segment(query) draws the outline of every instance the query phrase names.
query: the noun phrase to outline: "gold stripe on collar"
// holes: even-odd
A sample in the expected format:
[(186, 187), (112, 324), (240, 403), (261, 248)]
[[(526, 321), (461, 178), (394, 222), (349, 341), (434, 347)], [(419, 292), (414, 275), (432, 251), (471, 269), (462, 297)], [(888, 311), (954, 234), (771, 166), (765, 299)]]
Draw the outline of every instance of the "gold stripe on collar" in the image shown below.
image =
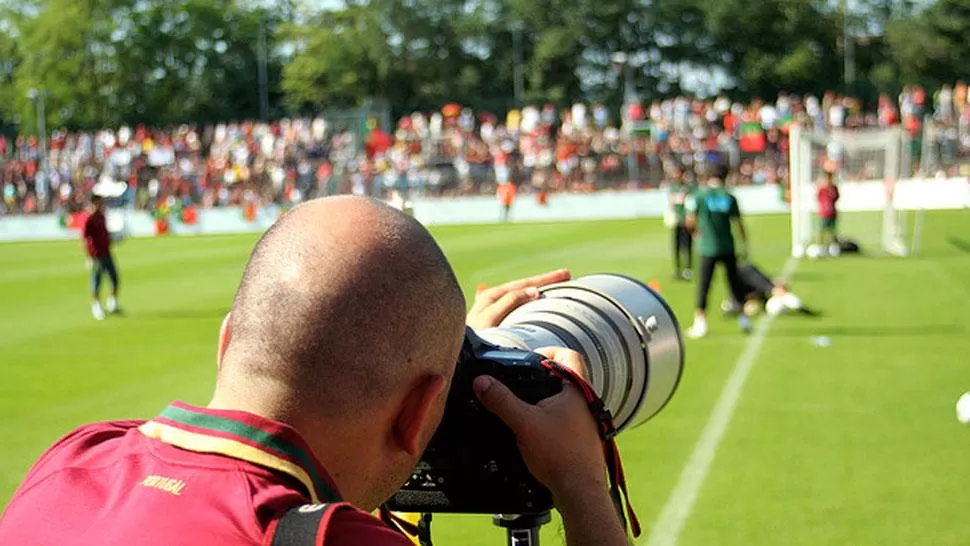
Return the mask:
[(295, 478), (303, 484), (309, 493), (313, 504), (320, 502), (310, 477), (304, 469), (289, 461), (271, 454), (265, 451), (232, 439), (207, 435), (189, 431), (153, 421), (148, 421), (140, 426), (139, 430), (146, 436), (180, 448), (195, 452), (220, 454), (282, 472)]

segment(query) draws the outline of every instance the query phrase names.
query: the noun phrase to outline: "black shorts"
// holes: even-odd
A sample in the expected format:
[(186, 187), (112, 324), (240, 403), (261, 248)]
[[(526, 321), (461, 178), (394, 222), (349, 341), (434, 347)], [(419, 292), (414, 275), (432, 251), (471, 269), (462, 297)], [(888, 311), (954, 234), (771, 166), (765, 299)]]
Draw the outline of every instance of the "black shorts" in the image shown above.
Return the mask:
[(92, 259), (93, 262), (91, 272), (91, 289), (92, 293), (96, 293), (100, 288), (102, 275), (107, 275), (113, 287), (116, 288), (118, 284), (118, 277), (117, 270), (112, 258), (109, 254), (108, 256)]
[(743, 301), (746, 295), (743, 291), (743, 284), (738, 273), (738, 268), (736, 256), (732, 254), (727, 254), (716, 256), (703, 256), (701, 260), (700, 274), (697, 286), (697, 309), (706, 311), (708, 296), (715, 268), (719, 263), (724, 266), (729, 288), (729, 292), (738, 302)]

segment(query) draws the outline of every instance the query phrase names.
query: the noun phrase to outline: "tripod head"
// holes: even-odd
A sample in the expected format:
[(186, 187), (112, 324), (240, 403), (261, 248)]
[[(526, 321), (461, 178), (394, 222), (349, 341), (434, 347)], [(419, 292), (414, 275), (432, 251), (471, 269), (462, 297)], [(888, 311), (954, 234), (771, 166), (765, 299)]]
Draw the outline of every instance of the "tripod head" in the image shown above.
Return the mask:
[(506, 528), (508, 537), (507, 546), (539, 546), (539, 528), (543, 525), (551, 521), (551, 515), (549, 511), (536, 514), (508, 515), (493, 515), (493, 523), (499, 527)]

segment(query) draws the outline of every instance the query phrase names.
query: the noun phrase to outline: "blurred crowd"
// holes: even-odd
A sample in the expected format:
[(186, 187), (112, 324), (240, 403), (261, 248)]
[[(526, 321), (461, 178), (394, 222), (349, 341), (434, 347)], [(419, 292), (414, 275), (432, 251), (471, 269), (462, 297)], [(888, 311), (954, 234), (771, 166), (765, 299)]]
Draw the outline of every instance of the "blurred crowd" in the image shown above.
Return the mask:
[[(924, 118), (931, 118), (945, 165), (955, 164), (970, 151), (970, 114), (965, 83), (940, 87), (931, 97), (919, 87), (907, 87), (896, 99), (883, 94), (874, 110), (865, 110), (860, 101), (830, 92), (821, 97), (781, 93), (775, 99), (738, 103), (723, 97), (702, 100), (683, 96), (630, 106), (618, 115), (599, 103), (574, 105), (560, 109), (551, 105), (527, 107), (502, 113), (479, 112), (455, 103), (443, 106), (438, 112), (408, 114), (388, 128), (365, 116), (358, 119), (297, 118), (266, 123), (250, 121), (201, 126), (186, 125), (160, 130), (140, 126), (90, 132), (55, 131), (43, 148), (35, 137), (0, 138), (0, 213), (72, 212), (83, 206), (91, 192), (106, 193), (140, 209), (191, 205), (204, 208), (251, 204), (292, 204), (311, 197), (344, 193), (387, 197), (393, 192), (407, 196), (450, 196), (494, 193), (498, 185), (509, 183), (528, 192), (579, 192), (659, 186), (672, 172), (701, 169), (711, 162), (728, 162), (734, 185), (786, 183), (789, 128), (796, 122), (824, 132), (901, 125), (916, 144), (922, 139)], [(45, 178), (39, 159), (45, 155), (49, 172)]]

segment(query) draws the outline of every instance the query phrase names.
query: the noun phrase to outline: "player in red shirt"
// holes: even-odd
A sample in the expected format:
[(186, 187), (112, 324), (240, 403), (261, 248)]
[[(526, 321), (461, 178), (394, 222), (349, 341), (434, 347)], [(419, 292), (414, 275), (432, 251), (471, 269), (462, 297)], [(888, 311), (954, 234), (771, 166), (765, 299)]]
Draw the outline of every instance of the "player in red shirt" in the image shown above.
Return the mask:
[(111, 237), (106, 224), (106, 218), (104, 212), (104, 198), (96, 195), (91, 198), (90, 213), (83, 225), (82, 234), (88, 255), (91, 261), (91, 288), (92, 302), (91, 306), (92, 314), (96, 320), (103, 320), (105, 316), (100, 299), (100, 289), (103, 275), (107, 275), (111, 283), (111, 293), (107, 300), (107, 308), (109, 312), (114, 313), (120, 312), (117, 299), (119, 282), (117, 270), (111, 252)]
[(840, 195), (834, 180), (835, 173), (829, 170), (821, 180), (817, 192), (819, 231), (819, 242), (823, 250), (828, 251), (833, 255), (839, 254), (837, 238), (837, 209), (836, 205)]
[[(87, 544), (156, 546), (269, 545), (282, 514), (294, 508), (327, 514), (312, 528), (314, 544), (325, 546), (411, 546), (411, 540), (370, 514), (406, 482), (440, 422), (467, 324), (475, 328), (496, 326), (519, 304), (538, 298), (537, 286), (569, 279), (568, 271), (560, 271), (482, 291), (466, 318), (465, 301), (451, 267), (430, 234), (414, 218), (376, 201), (348, 196), (311, 200), (291, 209), (262, 238), (252, 253), (219, 338), (215, 393), (205, 409), (175, 402), (150, 421), (121, 421), (84, 426), (61, 439), (34, 464), (0, 519), (0, 544), (31, 546)], [(531, 473), (550, 488), (563, 517), (568, 545), (627, 545), (627, 536), (605, 482), (606, 466), (598, 429), (580, 392), (573, 386), (533, 407), (492, 378), (478, 377), (472, 387), (482, 403), (512, 428)], [(576, 371), (584, 366), (576, 352), (550, 348), (543, 353)]]

